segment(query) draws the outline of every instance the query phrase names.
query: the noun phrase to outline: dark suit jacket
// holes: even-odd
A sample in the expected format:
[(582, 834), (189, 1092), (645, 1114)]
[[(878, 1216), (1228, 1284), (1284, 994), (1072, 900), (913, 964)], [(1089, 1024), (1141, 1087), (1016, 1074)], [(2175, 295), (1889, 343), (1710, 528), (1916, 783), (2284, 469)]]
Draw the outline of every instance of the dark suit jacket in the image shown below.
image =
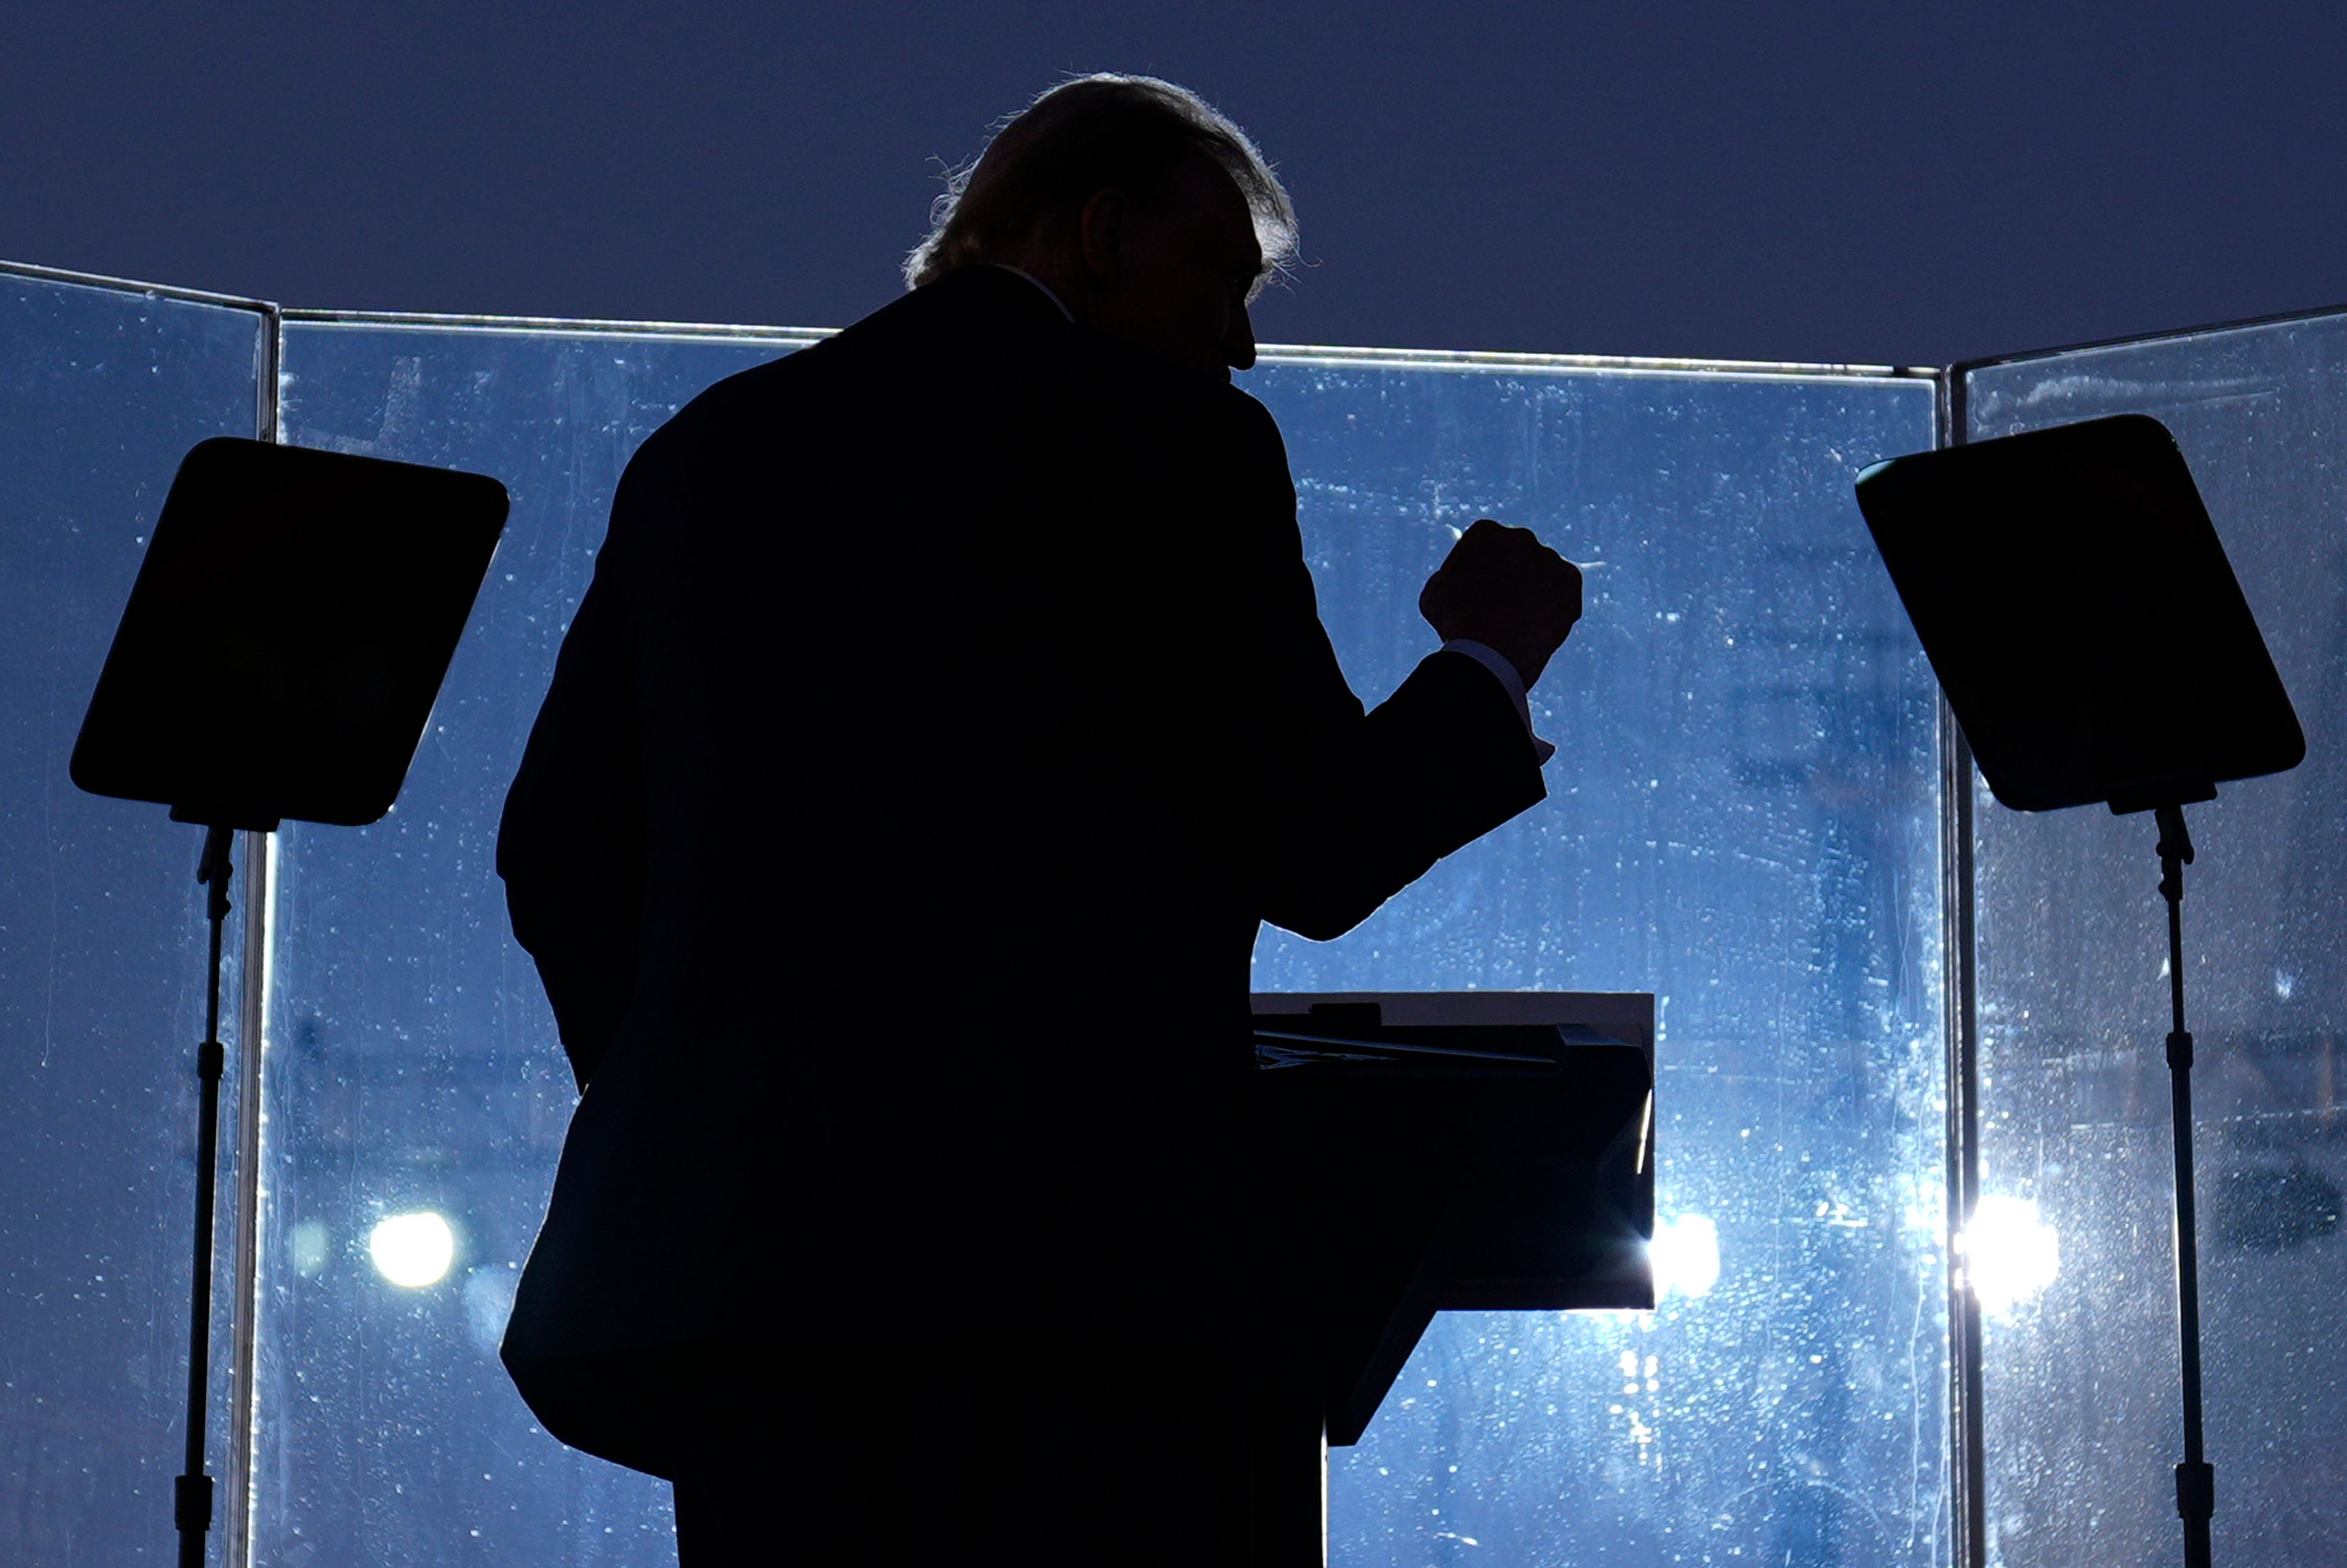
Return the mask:
[(1230, 1331), (1245, 1307), (1249, 955), (1261, 919), (1322, 939), (1346, 931), (1440, 856), (1542, 797), (1532, 744), (1500, 684), (1464, 655), (1436, 653), (1371, 714), (1349, 692), (1317, 616), (1280, 437), (1266, 410), (1235, 387), (1071, 325), (1040, 291), (1007, 271), (957, 271), (822, 343), (712, 386), (643, 445), (620, 485), (608, 537), (508, 800), (498, 850), (517, 937), (537, 959), (583, 1093), (503, 1348), (507, 1365), (551, 1431), (589, 1449), (664, 1474), (671, 1465), (646, 1402), (680, 1350), (793, 1339), (1007, 1330), (1205, 1337)]

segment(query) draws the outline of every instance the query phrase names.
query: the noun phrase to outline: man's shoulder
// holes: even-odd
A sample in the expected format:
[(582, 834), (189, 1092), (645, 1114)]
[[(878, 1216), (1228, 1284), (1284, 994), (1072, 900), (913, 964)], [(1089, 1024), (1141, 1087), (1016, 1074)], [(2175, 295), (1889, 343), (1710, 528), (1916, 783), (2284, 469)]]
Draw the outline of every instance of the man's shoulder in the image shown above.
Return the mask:
[(962, 268), (897, 299), (827, 338), (720, 381), (686, 404), (647, 447), (706, 459), (712, 448), (774, 450), (805, 436), (810, 457), (843, 444), (861, 449), (881, 430), (900, 443), (932, 440), (942, 424), (988, 428), (1008, 423), (1057, 428), (1066, 443), (1100, 448), (1182, 448), (1212, 464), (1218, 458), (1285, 466), (1285, 453), (1273, 415), (1255, 398), (1231, 384), (1079, 327), (1035, 283), (1005, 269), (979, 265)]
[(907, 377), (943, 373), (955, 361), (980, 364), (988, 360), (1031, 363), (1072, 332), (1054, 303), (1030, 283), (999, 268), (969, 267), (906, 294), (818, 341), (714, 383), (682, 407), (671, 424), (721, 423), (728, 417), (801, 398), (831, 399), (856, 383), (911, 389)]

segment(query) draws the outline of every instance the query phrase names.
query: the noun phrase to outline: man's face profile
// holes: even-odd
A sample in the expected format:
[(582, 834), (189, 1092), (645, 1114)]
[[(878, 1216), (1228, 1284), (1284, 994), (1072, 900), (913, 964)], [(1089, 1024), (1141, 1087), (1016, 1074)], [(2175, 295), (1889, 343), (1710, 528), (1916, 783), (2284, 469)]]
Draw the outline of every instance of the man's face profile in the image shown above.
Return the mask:
[(1255, 347), (1246, 301), (1264, 265), (1249, 208), (1234, 180), (1210, 159), (1201, 156), (1185, 159), (1167, 180), (1164, 191), (1144, 200), (1113, 189), (1094, 192), (1083, 207), (1080, 227), (1084, 301), (1077, 313), (1105, 333), (1225, 379), (1255, 363)]

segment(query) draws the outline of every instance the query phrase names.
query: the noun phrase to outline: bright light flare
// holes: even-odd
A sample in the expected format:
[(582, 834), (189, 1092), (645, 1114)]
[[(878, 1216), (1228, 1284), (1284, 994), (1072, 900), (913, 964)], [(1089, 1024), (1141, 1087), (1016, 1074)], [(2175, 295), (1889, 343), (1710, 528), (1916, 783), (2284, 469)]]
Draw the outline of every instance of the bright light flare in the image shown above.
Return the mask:
[(422, 1289), (441, 1281), (448, 1273), (455, 1258), (456, 1236), (447, 1220), (437, 1213), (427, 1211), (385, 1216), (374, 1225), (368, 1239), (369, 1255), (380, 1274), (392, 1284), (408, 1289)]
[(1649, 1251), (1657, 1299), (1675, 1292), (1695, 1299), (1709, 1293), (1718, 1281), (1721, 1266), (1716, 1222), (1706, 1216), (1693, 1214), (1658, 1220)]
[(1993, 1317), (2004, 1317), (2047, 1288), (2058, 1274), (2060, 1257), (2057, 1229), (2041, 1220), (2035, 1201), (2005, 1194), (1986, 1194), (1977, 1200), (1970, 1225), (1958, 1236), (1956, 1249), (1968, 1284), (1983, 1312)]

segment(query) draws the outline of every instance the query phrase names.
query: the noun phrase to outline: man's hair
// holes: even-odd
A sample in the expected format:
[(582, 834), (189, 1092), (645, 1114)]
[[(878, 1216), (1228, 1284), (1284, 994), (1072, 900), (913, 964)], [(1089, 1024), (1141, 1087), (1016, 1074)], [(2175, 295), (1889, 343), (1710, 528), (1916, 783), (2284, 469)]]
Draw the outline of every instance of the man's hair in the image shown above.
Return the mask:
[(1163, 195), (1184, 159), (1202, 154), (1229, 174), (1247, 203), (1265, 262), (1255, 289), (1285, 266), (1296, 251), (1296, 220), (1289, 198), (1263, 155), (1243, 130), (1187, 88), (1151, 77), (1101, 74), (1071, 79), (1051, 89), (996, 133), (978, 159), (952, 172), (931, 210), (932, 232), (908, 255), (902, 271), (911, 289), (973, 262), (1012, 261), (1048, 220), (1074, 217), (1095, 191), (1114, 187), (1145, 201)]

